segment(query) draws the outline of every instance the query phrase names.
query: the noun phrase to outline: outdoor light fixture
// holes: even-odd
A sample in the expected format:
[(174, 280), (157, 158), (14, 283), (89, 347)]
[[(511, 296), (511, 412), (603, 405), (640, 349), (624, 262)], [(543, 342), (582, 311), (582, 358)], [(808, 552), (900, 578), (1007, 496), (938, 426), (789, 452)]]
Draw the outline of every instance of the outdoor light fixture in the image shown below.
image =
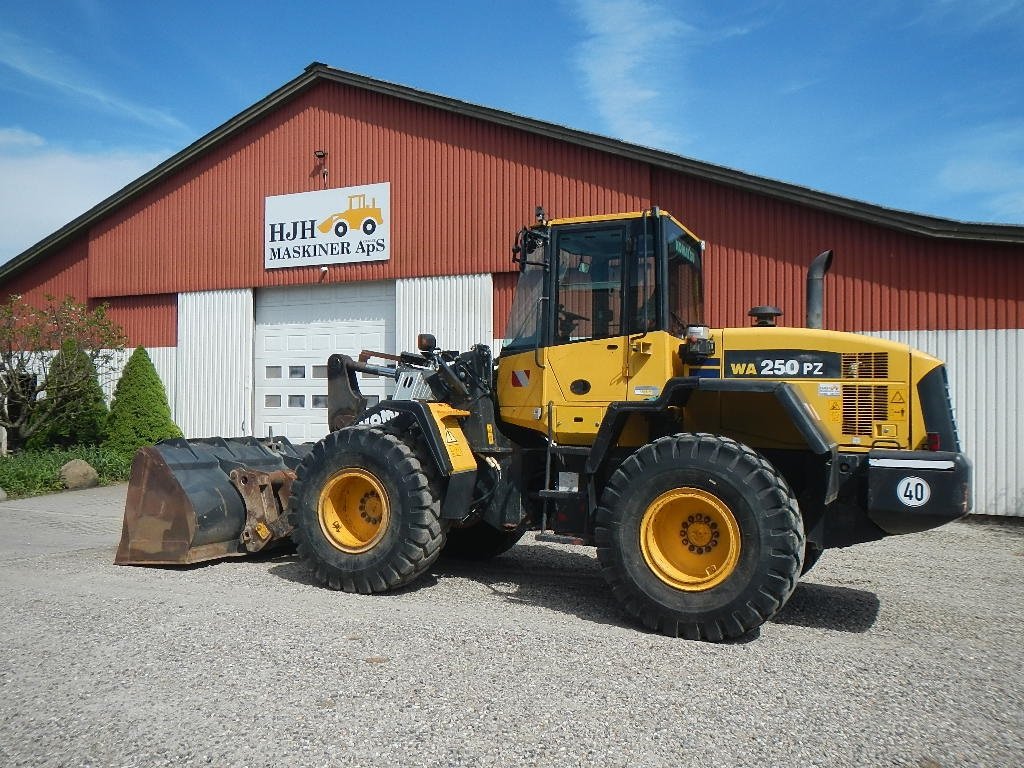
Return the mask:
[(326, 163), (326, 159), (328, 152), (324, 149), (314, 149), (313, 154), (316, 159), (317, 163), (311, 174), (311, 177), (319, 173), (322, 180), (322, 187), (326, 189), (329, 172)]

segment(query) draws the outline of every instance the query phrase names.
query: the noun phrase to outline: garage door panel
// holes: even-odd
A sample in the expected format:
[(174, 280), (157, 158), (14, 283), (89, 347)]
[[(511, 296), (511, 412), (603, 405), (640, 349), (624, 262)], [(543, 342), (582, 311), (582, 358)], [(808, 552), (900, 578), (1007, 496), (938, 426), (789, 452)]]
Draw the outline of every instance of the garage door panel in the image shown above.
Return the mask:
[[(326, 383), (326, 361), (330, 354), (339, 353), (355, 356), (363, 349), (391, 352), (395, 336), (395, 299), (393, 282), (292, 288), (274, 288), (258, 292), (256, 299), (256, 358), (254, 362), (256, 389), (256, 435), (265, 434), (272, 429), (274, 434), (298, 441), (321, 439), (327, 430)], [(394, 383), (389, 379), (376, 377), (360, 381), (361, 390), (372, 402), (391, 393)]]

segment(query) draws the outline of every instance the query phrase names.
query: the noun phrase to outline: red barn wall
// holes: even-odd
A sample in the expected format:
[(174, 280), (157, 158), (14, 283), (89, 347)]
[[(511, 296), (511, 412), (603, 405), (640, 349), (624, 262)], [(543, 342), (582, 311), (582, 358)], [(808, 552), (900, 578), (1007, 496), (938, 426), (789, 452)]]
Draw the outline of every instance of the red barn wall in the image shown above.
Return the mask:
[(509, 252), (514, 231), (532, 218), (533, 206), (542, 203), (564, 215), (637, 209), (647, 203), (647, 166), (600, 152), (391, 97), (333, 83), (322, 82), (116, 212), (94, 230), (88, 259), (91, 290), (105, 296), (312, 283), (320, 278), (319, 266), (263, 270), (264, 197), (321, 189), (323, 180), (315, 168), (314, 149), (326, 149), (330, 188), (386, 181), (391, 182), (392, 260), (330, 267), (329, 281), (349, 281), (504, 271), (510, 267)]
[(128, 347), (133, 348), (140, 345), (148, 348), (177, 346), (177, 294), (158, 294), (154, 295), (113, 297), (94, 301), (108, 304), (107, 315), (122, 327), (128, 339)]
[(534, 206), (542, 203), (553, 218), (636, 210), (655, 204), (671, 212), (708, 242), (706, 261), (707, 321), (715, 326), (747, 324), (746, 309), (758, 304), (776, 304), (784, 310), (783, 325), (803, 324), (805, 267), (820, 250), (835, 248), (836, 257), (826, 292), (826, 326), (843, 330), (885, 330), (1018, 328), (1024, 326), (1024, 259), (1021, 246), (943, 240), (914, 235), (661, 168), (649, 164), (348, 85), (324, 81), (304, 91), (93, 225), (92, 231), (8, 281), (3, 290), (40, 298), (45, 293), (111, 301), (132, 335), (132, 343), (173, 344), (176, 310), (169, 298), (178, 292), (320, 283), (320, 267), (263, 269), (264, 197), (322, 188), (313, 150), (326, 149), (330, 188), (390, 181), (393, 243), (391, 261), (330, 266), (327, 282), (494, 272), (494, 331), (502, 336), (514, 285), (509, 251), (515, 230), (532, 220)]
[(80, 302), (86, 302), (90, 296), (88, 284), (88, 262), (89, 240), (84, 235), (77, 238), (60, 250), (35, 263), (32, 267), (9, 279), (0, 288), (0, 300), (5, 300), (12, 295), (20, 295), (31, 304), (38, 306), (45, 303), (47, 295), (51, 295), (60, 300), (69, 295)]
[(784, 311), (781, 325), (804, 324), (806, 269), (813, 257), (825, 249), (833, 248), (836, 254), (826, 284), (825, 319), (827, 328), (846, 331), (1024, 328), (1024, 250), (1018, 245), (972, 243), (961, 240), (940, 240), (903, 232), (676, 173), (654, 169), (651, 200), (674, 214), (709, 243), (705, 263), (708, 322), (719, 327), (750, 324), (745, 311), (758, 304), (774, 304)]

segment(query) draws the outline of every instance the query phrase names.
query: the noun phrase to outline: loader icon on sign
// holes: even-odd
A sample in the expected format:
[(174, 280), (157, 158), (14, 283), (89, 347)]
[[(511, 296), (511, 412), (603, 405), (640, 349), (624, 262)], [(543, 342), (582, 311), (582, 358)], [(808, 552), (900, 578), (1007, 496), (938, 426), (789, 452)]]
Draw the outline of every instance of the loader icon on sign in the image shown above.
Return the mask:
[(358, 228), (367, 236), (372, 235), (378, 226), (383, 223), (382, 210), (376, 206), (376, 199), (371, 199), (370, 206), (366, 205), (366, 194), (355, 194), (348, 197), (348, 210), (333, 214), (322, 221), (318, 226), (319, 232), (326, 234), (333, 229), (335, 235), (340, 238), (345, 237), (350, 228)]

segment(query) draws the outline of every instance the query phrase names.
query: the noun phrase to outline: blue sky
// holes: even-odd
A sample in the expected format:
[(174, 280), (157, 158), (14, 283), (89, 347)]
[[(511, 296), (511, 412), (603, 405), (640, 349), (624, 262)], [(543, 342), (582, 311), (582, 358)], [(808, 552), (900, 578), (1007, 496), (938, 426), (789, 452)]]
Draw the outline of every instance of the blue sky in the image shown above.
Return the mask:
[(715, 2), (711, 0), (602, 0), (393, 2), (131, 2), (119, 0), (0, 0), (0, 262), (15, 255), (289, 80), (314, 60), (350, 71), (894, 208), (962, 220), (1024, 224), (1024, 0), (910, 0)]

